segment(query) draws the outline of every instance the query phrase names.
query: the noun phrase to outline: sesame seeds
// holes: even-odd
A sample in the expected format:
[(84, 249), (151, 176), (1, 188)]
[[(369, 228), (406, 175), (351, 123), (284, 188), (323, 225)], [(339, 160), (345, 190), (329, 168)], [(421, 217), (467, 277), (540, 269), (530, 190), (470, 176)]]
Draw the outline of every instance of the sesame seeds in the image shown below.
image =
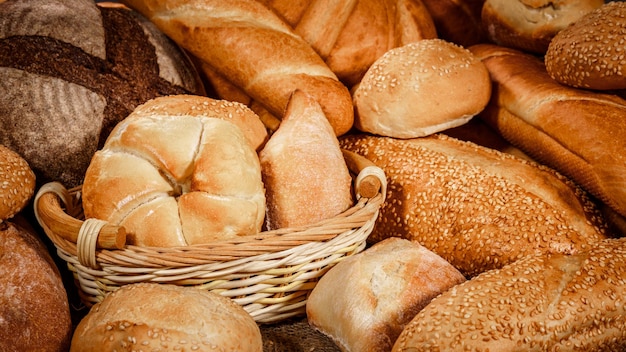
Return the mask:
[(21, 156), (8, 148), (4, 146), (0, 145), (0, 222), (7, 219), (11, 218), (23, 208), (34, 194), (35, 184), (35, 176), (28, 164)]
[[(484, 165), (490, 163), (501, 164), (505, 169), (521, 162), (524, 172), (536, 172), (544, 177), (553, 178), (553, 183), (566, 182), (546, 170), (539, 171), (519, 160), (500, 153), (496, 153), (439, 135), (425, 138), (406, 140), (352, 134), (341, 139), (342, 147), (367, 157), (384, 170), (388, 179), (387, 201), (383, 204), (375, 227), (369, 238), (373, 242), (393, 236), (415, 240), (441, 256), (467, 276), (472, 276), (484, 271), (500, 267), (531, 254), (552, 252), (571, 253), (582, 250), (586, 244), (605, 238), (603, 233), (590, 222), (581, 226), (569, 222), (561, 210), (512, 178), (490, 173)], [(588, 205), (589, 215), (597, 210)], [(582, 205), (589, 200), (579, 197)]]
[(626, 58), (624, 54), (624, 48), (626, 44), (626, 2), (610, 2), (584, 16), (570, 26), (560, 31), (551, 42), (545, 57), (546, 68), (551, 77), (561, 83), (579, 88), (600, 89), (626, 89)]

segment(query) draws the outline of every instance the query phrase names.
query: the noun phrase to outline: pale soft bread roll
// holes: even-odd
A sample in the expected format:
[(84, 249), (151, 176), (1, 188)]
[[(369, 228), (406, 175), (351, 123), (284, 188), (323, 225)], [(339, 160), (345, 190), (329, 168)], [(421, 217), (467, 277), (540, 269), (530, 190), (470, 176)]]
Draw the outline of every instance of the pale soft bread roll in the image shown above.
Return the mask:
[(551, 77), (563, 84), (579, 88), (604, 90), (615, 89), (626, 89), (626, 61), (624, 57), (624, 52), (626, 33), (626, 2), (610, 2), (586, 14), (556, 35), (550, 43), (544, 59), (547, 70)]
[(292, 28), (284, 22), (268, 8), (254, 0), (219, 1), (215, 0), (172, 1), (156, 0), (125, 0), (124, 2), (146, 16), (160, 29), (190, 53), (263, 106), (275, 116), (282, 118), (291, 94), (296, 89), (304, 90), (318, 101), (337, 135), (345, 134), (353, 126), (353, 111), (349, 91), (337, 78), (328, 66), (306, 41), (294, 33)]
[(354, 88), (353, 98), (356, 114), (355, 127), (362, 131), (384, 136), (399, 138), (411, 138), (425, 136), (464, 124), (483, 109), (489, 101), (491, 90), (491, 83), (488, 72), (479, 59), (466, 49), (453, 43), (439, 39), (425, 39), (389, 50), (371, 66), (358, 86)]
[(455, 285), (466, 281), (462, 274), (450, 264), (440, 257), (417, 243), (398, 238), (390, 238), (380, 242), (360, 253), (341, 261), (324, 275), (309, 296), (306, 309), (309, 324), (332, 338), (342, 351), (389, 351), (407, 323), (435, 297)]
[(246, 107), (239, 104), (202, 97), (174, 97), (157, 98), (139, 107), (113, 130), (102, 149), (95, 154), (86, 173), (83, 189), (83, 206), (86, 217), (95, 217), (126, 228), (129, 244), (164, 247), (189, 245), (258, 233), (262, 228), (265, 212), (265, 199), (259, 160), (254, 148), (239, 127), (231, 121), (233, 114), (251, 114)]
[(574, 255), (550, 254), (527, 257), (500, 269), (484, 273), (443, 293), (417, 314), (398, 339), (392, 351), (446, 351), (451, 350), (484, 351), (623, 351), (626, 347), (626, 242), (626, 238), (602, 240), (586, 251)]
[(437, 38), (437, 32), (429, 12), (421, 0), (395, 0), (391, 1), (369, 0), (325, 0), (299, 3), (292, 0), (257, 0), (269, 7), (294, 28), (295, 32), (308, 42), (325, 61), (329, 67), (346, 86), (351, 87), (358, 83), (372, 63), (390, 49), (423, 39)]
[(607, 226), (596, 206), (581, 188), (552, 169), (517, 157), (439, 134), (413, 139), (398, 139), (361, 134), (342, 137), (340, 141), (342, 148), (353, 151), (369, 159), (383, 169), (388, 179), (386, 202), (382, 206), (374, 228), (368, 239), (372, 243), (393, 236), (405, 238), (418, 242), (448, 261), (468, 277), (508, 264), (526, 256), (541, 253), (576, 253), (607, 237)]
[(353, 203), (351, 191), (351, 177), (339, 146), (338, 140), (318, 103), (304, 92), (296, 91), (291, 98), (284, 119), (276, 132), (272, 135), (259, 155), (264, 183), (266, 188), (267, 206), (266, 224), (268, 229), (308, 225), (337, 215), (350, 207)]
[(561, 1), (539, 0), (485, 0), (481, 14), (481, 21), (487, 33), (487, 38), (493, 43), (537, 54), (545, 54), (552, 39), (557, 33), (576, 21), (589, 12), (600, 7), (604, 4), (604, 0), (567, 0)]
[(230, 299), (213, 292), (191, 287), (151, 283), (128, 284), (109, 294), (100, 302), (93, 306), (84, 318), (79, 323), (73, 336), (70, 351), (114, 351), (119, 350), (214, 351), (230, 351), (259, 352), (263, 350), (260, 329), (252, 317), (240, 306)]
[(542, 60), (532, 55), (495, 45), (483, 44), (469, 48), (485, 63), (490, 73), (496, 93), (480, 117), (511, 143), (539, 162), (553, 168), (575, 181), (586, 190), (622, 216), (626, 216), (626, 132), (624, 116), (626, 116), (626, 100), (615, 95), (574, 88), (560, 84), (550, 77)]

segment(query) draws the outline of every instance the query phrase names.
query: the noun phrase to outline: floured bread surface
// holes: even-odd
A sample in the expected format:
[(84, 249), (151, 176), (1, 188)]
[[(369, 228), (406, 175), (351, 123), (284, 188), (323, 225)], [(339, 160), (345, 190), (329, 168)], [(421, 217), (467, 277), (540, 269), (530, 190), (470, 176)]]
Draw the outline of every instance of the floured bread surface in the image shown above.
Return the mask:
[[(149, 102), (153, 109), (139, 109), (117, 125), (102, 149), (95, 154), (87, 171), (83, 188), (83, 204), (86, 217), (95, 217), (125, 227), (129, 234), (129, 240), (132, 244), (148, 246), (177, 246), (204, 243), (210, 241), (257, 233), (261, 230), (265, 211), (265, 198), (258, 157), (253, 147), (239, 127), (217, 114), (178, 114), (177, 109), (169, 105), (167, 101), (181, 97), (163, 97)], [(176, 100), (180, 103), (192, 104), (191, 100)], [(213, 99), (203, 98), (206, 102), (213, 103)]]
[(267, 222), (268, 229), (306, 225), (335, 216), (349, 208), (353, 202), (351, 192), (351, 177), (339, 146), (338, 140), (318, 103), (304, 92), (296, 91), (292, 96), (283, 121), (279, 128), (271, 137), (259, 155), (262, 168), (264, 182), (267, 189)]

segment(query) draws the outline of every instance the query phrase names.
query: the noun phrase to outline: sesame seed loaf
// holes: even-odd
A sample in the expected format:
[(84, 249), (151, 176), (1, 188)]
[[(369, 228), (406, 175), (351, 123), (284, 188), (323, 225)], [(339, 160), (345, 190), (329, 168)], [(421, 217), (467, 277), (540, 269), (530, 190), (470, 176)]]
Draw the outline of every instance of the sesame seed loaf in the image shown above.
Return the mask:
[(616, 95), (571, 87), (560, 84), (550, 77), (542, 60), (529, 54), (495, 45), (482, 44), (468, 48), (484, 62), (490, 73), (495, 92), (489, 104), (479, 116), (512, 144), (519, 148), (535, 160), (556, 170), (574, 181), (621, 216), (626, 216), (626, 130), (625, 126), (626, 100)]
[(551, 77), (563, 84), (575, 87), (603, 90), (614, 89), (626, 89), (626, 60), (625, 56), (626, 40), (626, 2), (610, 2), (585, 15), (568, 27), (559, 32), (551, 41), (545, 56), (546, 68)]
[(498, 268), (532, 254), (543, 253), (575, 253), (606, 237), (607, 230), (605, 222), (598, 210), (582, 189), (553, 170), (530, 161), (440, 134), (412, 139), (398, 139), (360, 134), (353, 134), (340, 138), (341, 146), (366, 157), (383, 169), (388, 179), (387, 197), (373, 230), (368, 238), (371, 243), (395, 236), (416, 241), (447, 260), (467, 277), (492, 269)]
[(528, 257), (497, 270), (486, 272), (466, 282), (453, 287), (435, 299), (414, 317), (398, 338), (392, 351), (565, 351), (624, 351), (626, 347), (626, 238), (601, 240), (586, 251), (574, 255), (558, 254), (547, 254)]
[(56, 0), (9, 0), (0, 2), (0, 117), (0, 142), (16, 151), (27, 160), (35, 173), (39, 184), (51, 181), (58, 181), (69, 187), (79, 186), (92, 154), (100, 147), (115, 124), (131, 112), (134, 107), (156, 96), (191, 92), (201, 94), (204, 90), (195, 70), (184, 53), (142, 16), (136, 12), (120, 6), (97, 4), (91, 0), (79, 0), (71, 2)]

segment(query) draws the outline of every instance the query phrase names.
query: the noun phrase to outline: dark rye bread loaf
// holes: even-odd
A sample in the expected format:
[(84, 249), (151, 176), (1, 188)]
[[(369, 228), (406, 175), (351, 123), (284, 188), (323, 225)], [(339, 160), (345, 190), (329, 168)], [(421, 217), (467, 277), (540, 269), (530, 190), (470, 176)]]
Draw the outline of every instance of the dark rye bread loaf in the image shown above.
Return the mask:
[(195, 70), (184, 53), (140, 14), (116, 4), (97, 4), (90, 0), (80, 0), (69, 2), (57, 0), (8, 0), (0, 3), (0, 142), (22, 155), (36, 172), (38, 183), (56, 180), (70, 187), (80, 184), (93, 153), (103, 143), (111, 129), (138, 105), (154, 97), (173, 94), (192, 93), (205, 94)]

